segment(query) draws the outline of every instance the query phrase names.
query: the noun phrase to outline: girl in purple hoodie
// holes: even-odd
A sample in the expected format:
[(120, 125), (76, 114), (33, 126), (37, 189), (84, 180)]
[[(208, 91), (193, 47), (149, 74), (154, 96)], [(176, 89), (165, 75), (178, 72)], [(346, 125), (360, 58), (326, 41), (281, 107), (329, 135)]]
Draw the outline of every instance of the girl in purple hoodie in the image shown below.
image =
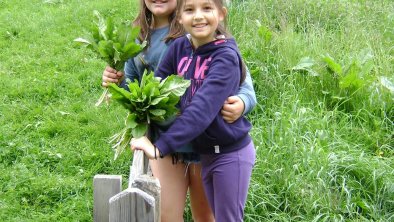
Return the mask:
[(157, 70), (154, 75), (164, 78), (174, 73), (190, 80), (191, 85), (181, 99), (180, 104), (181, 113), (167, 131), (161, 134), (153, 145), (146, 137), (132, 140), (131, 149), (142, 149), (148, 157), (152, 159), (164, 156), (175, 151), (186, 144), (191, 143), (195, 152), (200, 154), (204, 187), (208, 201), (217, 222), (226, 221), (242, 221), (250, 178), (255, 159), (255, 149), (249, 133), (251, 125), (243, 116), (232, 123), (227, 123), (220, 113), (223, 103), (228, 97), (236, 94), (240, 85), (245, 77), (245, 68), (235, 41), (231, 38), (222, 25), (227, 15), (227, 11), (223, 4), (223, 0), (179, 0), (177, 7), (177, 20), (189, 34), (176, 39), (169, 47)]

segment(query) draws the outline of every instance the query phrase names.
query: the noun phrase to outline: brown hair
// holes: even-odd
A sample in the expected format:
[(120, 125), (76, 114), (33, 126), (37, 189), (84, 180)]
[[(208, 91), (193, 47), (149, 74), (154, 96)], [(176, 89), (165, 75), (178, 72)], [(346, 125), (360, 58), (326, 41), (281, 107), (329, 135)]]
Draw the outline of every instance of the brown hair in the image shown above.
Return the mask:
[[(176, 14), (176, 18), (171, 21), (177, 23), (177, 25), (171, 25), (170, 31), (166, 38), (167, 39), (171, 40), (179, 37), (184, 35), (185, 31), (182, 25), (180, 25), (178, 21), (182, 12), (183, 6), (184, 8), (184, 2), (187, 0), (177, 0)], [(230, 38), (232, 37), (230, 33), (228, 31), (226, 27), (227, 25), (227, 20), (225, 15), (223, 23), (219, 23), (216, 32), (216, 36), (223, 35), (225, 36), (225, 38)], [(246, 66), (241, 56), (240, 54), (241, 72), (241, 78), (240, 83), (241, 85), (244, 81), (246, 77)], [(218, 9), (221, 9), (226, 6), (224, 5), (223, 0), (206, 0), (209, 1), (213, 1), (213, 2)]]
[[(140, 0), (139, 2), (140, 6), (140, 10), (137, 16), (133, 22), (132, 24), (133, 26), (137, 26), (141, 28), (138, 38), (142, 43), (145, 39), (146, 41), (149, 46), (151, 31), (154, 27), (152, 27), (155, 21), (154, 22), (154, 17), (152, 13), (147, 7), (144, 0)], [(176, 11), (178, 10), (174, 10), (174, 11), (169, 17), (170, 30), (169, 34), (164, 38), (165, 42), (167, 42), (173, 39), (174, 38), (169, 38), (170, 33), (172, 33), (172, 30), (178, 30), (181, 25), (177, 22), (176, 15)]]

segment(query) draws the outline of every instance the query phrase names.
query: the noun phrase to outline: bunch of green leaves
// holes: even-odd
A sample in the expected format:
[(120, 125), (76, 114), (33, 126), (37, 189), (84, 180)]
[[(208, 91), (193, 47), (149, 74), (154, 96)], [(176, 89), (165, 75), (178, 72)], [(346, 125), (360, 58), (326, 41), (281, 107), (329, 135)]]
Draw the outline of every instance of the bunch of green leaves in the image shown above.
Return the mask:
[(132, 138), (138, 138), (147, 134), (149, 124), (154, 123), (159, 123), (167, 119), (176, 115), (178, 111), (175, 105), (179, 102), (180, 96), (183, 95), (190, 84), (190, 81), (176, 75), (171, 75), (162, 81), (151, 72), (150, 74), (145, 73), (142, 78), (140, 85), (138, 81), (132, 82), (128, 80), (129, 91), (119, 87), (115, 84), (111, 83), (108, 88), (111, 94), (111, 98), (117, 101), (125, 108), (129, 111), (125, 121), (125, 127), (111, 138), (110, 142), (114, 143), (113, 148), (115, 151), (115, 159), (128, 147)]
[[(111, 67), (119, 71), (122, 71), (127, 60), (134, 57), (143, 50), (146, 44), (145, 43), (139, 44), (136, 41), (140, 31), (140, 27), (132, 27), (131, 24), (125, 24), (115, 25), (110, 17), (105, 18), (95, 9), (94, 14), (97, 20), (91, 29), (91, 35), (85, 38), (76, 38), (74, 41), (87, 46), (89, 48), (94, 52)], [(107, 96), (108, 89), (103, 94), (96, 105), (99, 105)]]

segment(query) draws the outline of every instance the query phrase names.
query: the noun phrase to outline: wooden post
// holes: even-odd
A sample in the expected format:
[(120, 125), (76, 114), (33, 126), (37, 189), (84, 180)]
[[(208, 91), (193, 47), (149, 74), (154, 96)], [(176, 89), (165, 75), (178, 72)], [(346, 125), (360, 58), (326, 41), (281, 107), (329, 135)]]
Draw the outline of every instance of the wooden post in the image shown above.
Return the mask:
[(94, 209), (93, 207), (94, 222), (109, 222), (109, 199), (113, 196), (121, 192), (122, 188), (122, 176), (118, 175), (96, 175), (93, 180), (94, 192)]
[(109, 222), (156, 222), (155, 217), (158, 217), (155, 214), (155, 201), (154, 197), (143, 191), (137, 188), (128, 188), (110, 199)]
[(148, 175), (145, 174), (143, 175), (138, 176), (134, 182), (133, 187), (135, 187), (139, 189), (144, 191), (150, 195), (155, 199), (154, 213), (155, 217), (155, 222), (160, 222), (161, 208), (161, 196), (160, 198), (161, 190), (160, 183), (158, 179)]
[(130, 169), (129, 188), (114, 196), (109, 201), (109, 222), (160, 222), (160, 184), (158, 180), (146, 174), (147, 170), (147, 160), (144, 156), (143, 151), (137, 150), (134, 153), (132, 165)]

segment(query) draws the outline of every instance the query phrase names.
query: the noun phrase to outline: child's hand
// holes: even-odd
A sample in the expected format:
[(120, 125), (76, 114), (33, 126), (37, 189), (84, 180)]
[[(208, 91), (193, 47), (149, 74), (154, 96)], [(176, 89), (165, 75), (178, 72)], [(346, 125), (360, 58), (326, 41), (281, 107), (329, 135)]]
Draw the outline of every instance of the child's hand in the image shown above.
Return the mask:
[[(154, 159), (158, 157), (159, 156), (159, 152), (156, 147), (152, 144), (148, 138), (144, 136), (137, 139), (134, 139), (134, 137), (131, 141), (131, 149), (134, 150), (143, 150), (146, 156), (150, 159)], [(156, 156), (155, 154), (156, 151)]]
[(108, 84), (111, 83), (115, 83), (119, 84), (122, 79), (124, 75), (122, 71), (118, 71), (114, 69), (109, 66), (107, 66), (103, 72), (102, 79), (102, 86), (104, 87), (108, 87)]
[(240, 97), (236, 96), (231, 96), (229, 97), (228, 97), (223, 106), (221, 112), (222, 115), (224, 120), (228, 123), (232, 123), (242, 116), (245, 106), (244, 103)]

